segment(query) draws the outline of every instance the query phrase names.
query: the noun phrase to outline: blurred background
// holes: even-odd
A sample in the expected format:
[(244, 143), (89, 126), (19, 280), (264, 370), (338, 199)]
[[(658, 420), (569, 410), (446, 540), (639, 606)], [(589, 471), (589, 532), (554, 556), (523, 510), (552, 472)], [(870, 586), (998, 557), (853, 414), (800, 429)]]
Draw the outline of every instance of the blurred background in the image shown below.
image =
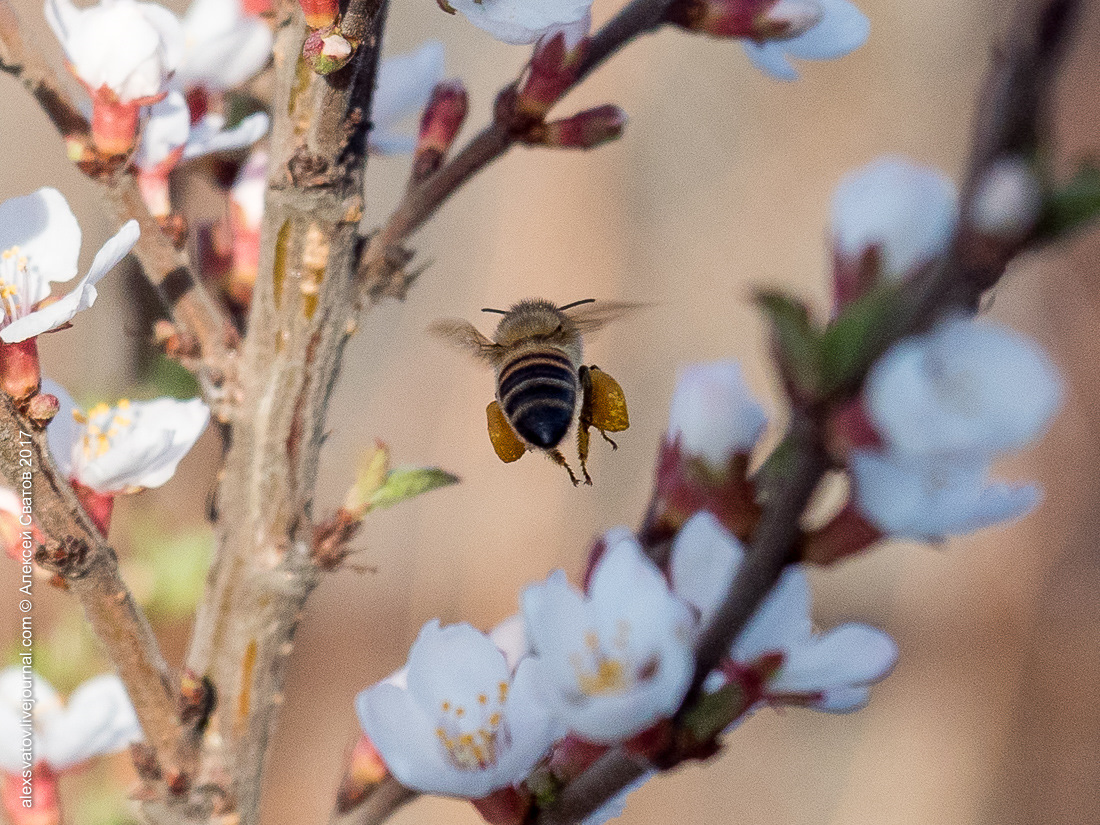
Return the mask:
[[(1010, 15), (1000, 2), (860, 0), (873, 25), (869, 44), (844, 60), (802, 64), (798, 83), (778, 83), (753, 70), (739, 45), (667, 30), (630, 46), (565, 102), (560, 112), (617, 102), (632, 118), (621, 141), (588, 154), (517, 149), (466, 187), (414, 243), (434, 263), (403, 304), (389, 303), (364, 316), (332, 408), (316, 512), (323, 515), (341, 501), (361, 451), (382, 438), (400, 463), (436, 464), (462, 476), (462, 484), (370, 516), (349, 566), (328, 578), (316, 593), (300, 631), (282, 721), (270, 763), (264, 820), (272, 825), (323, 821), (328, 815), (344, 752), (358, 732), (351, 703), (356, 692), (402, 665), (419, 626), (432, 617), (489, 627), (516, 610), (518, 590), (557, 567), (578, 575), (591, 538), (614, 524), (636, 525), (649, 494), (652, 469), (678, 367), (693, 361), (737, 358), (782, 425), (782, 402), (768, 364), (761, 320), (748, 301), (755, 286), (781, 287), (827, 308), (829, 200), (840, 175), (885, 153), (904, 154), (959, 176), (964, 166), (974, 95)], [(998, 288), (990, 315), (1039, 339), (1063, 367), (1069, 388), (1066, 407), (1043, 443), (998, 469), (1008, 479), (1038, 479), (1047, 491), (1044, 505), (1023, 523), (934, 547), (895, 543), (831, 570), (813, 572), (816, 620), (825, 627), (853, 619), (883, 627), (898, 639), (901, 661), (865, 710), (849, 716), (763, 711), (737, 730), (720, 758), (654, 780), (630, 798), (623, 823), (838, 825), (1100, 823), (1100, 420), (1100, 233), (1094, 231), (1017, 264)], [(593, 488), (572, 488), (561, 469), (533, 454), (508, 467), (497, 461), (485, 433), (484, 408), (493, 395), (492, 375), (424, 334), (441, 315), (469, 318), (489, 332), (494, 321), (477, 310), (530, 297), (628, 299), (655, 305), (591, 338), (586, 359), (615, 375), (628, 394), (632, 425), (615, 454), (594, 443)], [(119, 501), (112, 533), (135, 589), (148, 605), (172, 663), (182, 658), (211, 540), (202, 516), (219, 449), (210, 432), (166, 488)], [(84, 401), (146, 396), (178, 379), (143, 357), (149, 336), (137, 313), (133, 276), (119, 270), (102, 282), (98, 304), (70, 330), (42, 341), (43, 369)], [(62, 143), (22, 89), (0, 76), (0, 198), (54, 185), (68, 197), (85, 230), (85, 262), (113, 230), (95, 188), (65, 161)], [(529, 52), (497, 43), (428, 0), (394, 0), (386, 53), (397, 54), (435, 37), (446, 43), (448, 76), (462, 76), (471, 92), (471, 129), (484, 122), (496, 89), (517, 73)], [(1100, 2), (1084, 18), (1059, 91), (1056, 153), (1060, 168), (1100, 151)], [(39, 582), (36, 605), (39, 668), (62, 691), (105, 667), (71, 599)], [(74, 823), (123, 822), (134, 817), (123, 801), (133, 771), (122, 755), (66, 780), (65, 794)], [(374, 218), (385, 216), (403, 185), (408, 159), (382, 157), (369, 165), (368, 202)], [(481, 821), (468, 804), (420, 799), (391, 820), (397, 824)], [(0, 599), (0, 643), (15, 639), (15, 596)], [(55, 48), (34, 1), (16, 4), (43, 43)], [(0, 563), (0, 592), (16, 593), (17, 566)], [(596, 0), (597, 25), (619, 4)]]

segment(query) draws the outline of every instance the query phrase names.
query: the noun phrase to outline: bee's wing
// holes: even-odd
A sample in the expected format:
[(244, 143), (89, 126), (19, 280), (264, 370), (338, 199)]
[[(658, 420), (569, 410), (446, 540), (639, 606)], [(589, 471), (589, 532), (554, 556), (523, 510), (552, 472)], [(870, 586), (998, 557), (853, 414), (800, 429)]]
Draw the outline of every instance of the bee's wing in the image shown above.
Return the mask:
[(492, 363), (501, 352), (503, 348), (477, 330), (473, 325), (466, 321), (458, 319), (441, 319), (431, 324), (429, 328), (430, 333), (451, 343), (478, 358)]
[(578, 332), (583, 333), (593, 332), (620, 318), (647, 307), (651, 304), (636, 302), (617, 302), (613, 301), (601, 302), (584, 305), (566, 312), (575, 325)]

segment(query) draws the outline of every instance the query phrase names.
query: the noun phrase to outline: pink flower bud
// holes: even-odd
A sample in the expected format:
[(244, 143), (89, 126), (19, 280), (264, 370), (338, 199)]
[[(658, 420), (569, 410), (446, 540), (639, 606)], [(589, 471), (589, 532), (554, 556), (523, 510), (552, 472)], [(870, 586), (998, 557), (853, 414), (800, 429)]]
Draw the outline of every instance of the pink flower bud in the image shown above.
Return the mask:
[(41, 378), (36, 337), (31, 337), (15, 343), (0, 343), (0, 387), (14, 399), (19, 401), (27, 398), (38, 390)]
[(306, 23), (312, 29), (320, 29), (334, 25), (339, 15), (339, 0), (300, 0)]
[(468, 95), (462, 81), (444, 81), (436, 85), (422, 115), (418, 140), (413, 159), (413, 180), (421, 180), (429, 175), (439, 166), (462, 126), (468, 110)]
[(361, 735), (349, 757), (347, 769), (338, 789), (336, 806), (339, 813), (348, 813), (364, 801), (378, 784), (389, 774), (388, 769), (380, 754), (366, 735)]
[(540, 42), (537, 46), (525, 76), (521, 82), (515, 101), (515, 113), (539, 122), (576, 80), (583, 57), (587, 49), (587, 37), (571, 49), (567, 47), (565, 33), (559, 32), (547, 41)]
[(28, 416), (40, 426), (44, 426), (55, 417), (60, 407), (60, 403), (57, 397), (48, 393), (38, 393), (28, 402), (27, 409)]
[(678, 0), (669, 10), (667, 17), (670, 22), (689, 30), (701, 32), (717, 37), (744, 38), (759, 42), (797, 37), (816, 25), (822, 19), (822, 10), (816, 0)]
[(334, 26), (329, 26), (309, 32), (303, 46), (302, 55), (309, 62), (316, 73), (323, 75), (330, 74), (344, 67), (352, 58), (358, 43), (347, 38)]
[(534, 129), (526, 142), (550, 147), (590, 149), (621, 137), (628, 116), (618, 107), (610, 104), (581, 112), (566, 119), (554, 121)]

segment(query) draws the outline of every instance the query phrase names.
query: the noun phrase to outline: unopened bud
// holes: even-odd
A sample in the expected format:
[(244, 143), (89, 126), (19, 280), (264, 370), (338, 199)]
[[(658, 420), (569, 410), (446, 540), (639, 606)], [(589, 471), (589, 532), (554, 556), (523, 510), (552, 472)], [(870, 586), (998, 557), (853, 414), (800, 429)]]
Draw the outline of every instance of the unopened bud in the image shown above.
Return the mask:
[(759, 42), (797, 37), (820, 22), (823, 12), (817, 0), (677, 0), (669, 9), (666, 16), (668, 21), (683, 28), (719, 37), (750, 39)]
[(537, 121), (542, 120), (551, 107), (559, 100), (576, 80), (583, 57), (587, 49), (587, 38), (572, 48), (567, 47), (565, 33), (559, 32), (547, 41), (541, 43), (537, 46), (525, 76), (521, 82), (515, 101), (515, 114)]
[(590, 149), (621, 137), (628, 116), (618, 107), (613, 105), (605, 105), (593, 109), (584, 111), (568, 118), (536, 126), (524, 142), (552, 147)]
[(45, 427), (56, 415), (60, 406), (58, 398), (50, 393), (39, 393), (32, 397), (27, 406), (27, 414), (38, 426)]
[(321, 29), (335, 25), (339, 12), (339, 0), (300, 0), (306, 23), (312, 29)]
[(29, 397), (39, 389), (41, 377), (36, 338), (32, 337), (22, 341), (11, 343), (0, 343), (0, 387), (18, 402)]
[(1023, 237), (1035, 226), (1042, 208), (1042, 193), (1039, 180), (1025, 159), (1018, 156), (1000, 158), (984, 174), (977, 185), (969, 210), (970, 221), (980, 233), (1002, 239), (1015, 239)]
[(712, 468), (723, 468), (734, 454), (749, 454), (762, 432), (767, 421), (765, 412), (752, 396), (744, 380), (740, 366), (734, 361), (692, 365), (683, 370), (671, 403), (668, 438), (679, 442), (680, 449), (687, 455), (700, 457)]
[(337, 792), (336, 807), (339, 813), (345, 814), (353, 810), (365, 801), (388, 774), (388, 769), (380, 754), (367, 736), (361, 735), (348, 759), (348, 766)]
[(328, 26), (310, 32), (307, 36), (302, 49), (303, 57), (309, 62), (316, 73), (322, 75), (328, 75), (342, 68), (351, 60), (358, 43), (347, 38), (334, 26)]
[(458, 80), (442, 82), (436, 85), (422, 115), (417, 146), (414, 154), (412, 180), (419, 181), (431, 174), (439, 166), (462, 126), (468, 110), (468, 94), (463, 84)]

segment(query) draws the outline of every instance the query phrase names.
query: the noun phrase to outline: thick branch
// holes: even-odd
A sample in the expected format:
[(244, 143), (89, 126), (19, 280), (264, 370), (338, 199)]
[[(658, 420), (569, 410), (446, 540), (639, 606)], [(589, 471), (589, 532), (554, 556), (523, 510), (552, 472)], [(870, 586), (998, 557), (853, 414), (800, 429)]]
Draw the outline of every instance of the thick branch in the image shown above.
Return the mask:
[(259, 267), (241, 359), (239, 401), (232, 409), (232, 438), (218, 493), (217, 551), (197, 618), (187, 661), (190, 669), (213, 680), (219, 700), (201, 745), (201, 764), (224, 783), (228, 807), (243, 825), (257, 822), (265, 756), (281, 704), (293, 639), (307, 599), (322, 575), (313, 557), (312, 502), (329, 401), (345, 345), (354, 328), (366, 134), (385, 9), (380, 0), (352, 0), (340, 24), (346, 35), (363, 42), (350, 64), (326, 77), (316, 75), (300, 57), (306, 31), (298, 4), (284, 4), (287, 15), (278, 26), (274, 50), (276, 85), (271, 155)]
[(5, 394), (0, 393), (0, 465), (9, 484), (32, 506), (34, 522), (47, 538), (44, 552), (39, 554), (39, 562), (60, 575), (81, 604), (93, 631), (104, 646), (127, 689), (138, 715), (147, 743), (153, 747), (162, 771), (167, 775), (180, 773), (176, 750), (180, 728), (177, 718), (177, 698), (174, 682), (148, 622), (122, 580), (115, 553), (86, 516), (67, 480), (59, 473), (50, 456), (44, 431), (38, 430)]

